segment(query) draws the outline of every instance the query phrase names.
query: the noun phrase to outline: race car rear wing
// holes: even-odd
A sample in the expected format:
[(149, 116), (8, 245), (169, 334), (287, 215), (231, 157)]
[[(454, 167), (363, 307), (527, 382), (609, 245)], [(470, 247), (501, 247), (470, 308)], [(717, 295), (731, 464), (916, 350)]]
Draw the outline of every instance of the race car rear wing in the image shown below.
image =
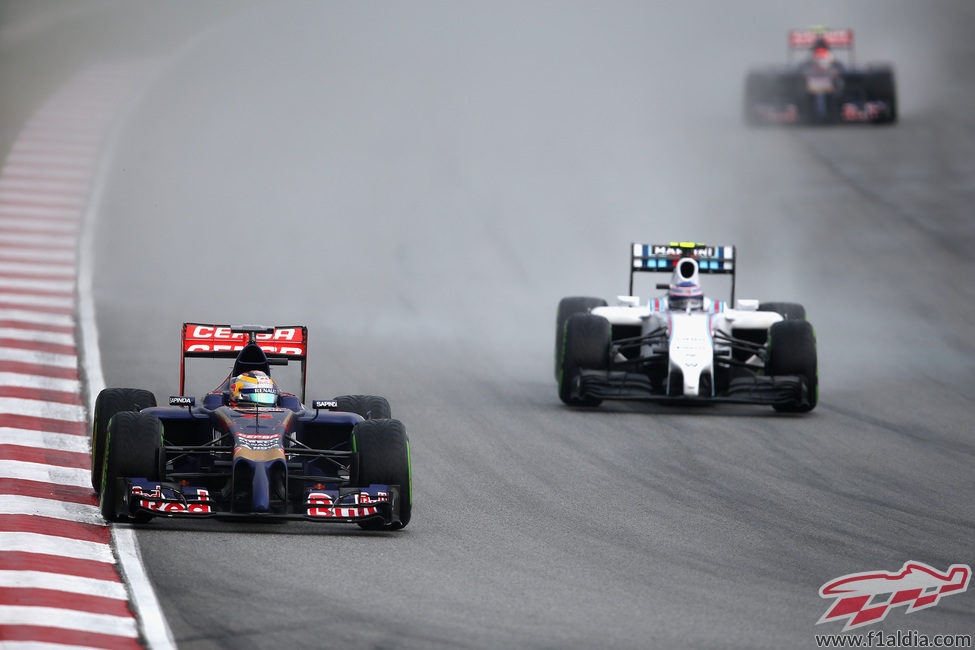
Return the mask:
[(831, 29), (818, 27), (803, 29), (793, 29), (788, 32), (789, 47), (796, 49), (801, 48), (805, 49), (812, 48), (819, 40), (831, 48), (838, 49), (852, 49), (854, 45), (854, 38), (852, 29)]
[(629, 288), (629, 294), (633, 295), (634, 274), (638, 272), (673, 272), (676, 264), (681, 258), (690, 257), (698, 261), (698, 271), (702, 274), (725, 274), (731, 276), (731, 305), (735, 302), (735, 246), (713, 246), (692, 242), (671, 242), (667, 244), (631, 244), (631, 258)]
[(849, 51), (851, 65), (854, 60), (854, 37), (852, 29), (832, 29), (824, 27), (812, 27), (805, 29), (793, 29), (788, 32), (788, 49), (791, 62), (791, 55), (794, 50), (813, 48), (817, 42), (822, 42), (832, 49)]
[(219, 358), (236, 359), (241, 349), (250, 342), (256, 343), (264, 353), (270, 365), (286, 365), (290, 361), (301, 361), (301, 402), (305, 401), (307, 342), (307, 328), (303, 326), (220, 325), (216, 324), (184, 323), (181, 332), (180, 391), (181, 396), (185, 391), (185, 359), (190, 358)]

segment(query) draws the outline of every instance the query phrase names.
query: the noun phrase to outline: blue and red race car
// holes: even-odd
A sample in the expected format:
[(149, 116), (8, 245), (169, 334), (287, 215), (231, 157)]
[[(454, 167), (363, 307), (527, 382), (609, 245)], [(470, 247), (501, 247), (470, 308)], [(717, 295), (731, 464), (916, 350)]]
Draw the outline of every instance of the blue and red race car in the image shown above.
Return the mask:
[[(750, 125), (799, 123), (808, 124), (864, 123), (889, 124), (897, 121), (897, 101), (894, 71), (890, 64), (872, 64), (859, 68), (855, 66), (853, 52), (854, 38), (852, 29), (830, 29), (817, 27), (803, 30), (790, 30), (788, 39), (789, 63), (785, 66), (749, 71), (746, 78), (744, 97), (744, 120)], [(808, 58), (799, 63), (792, 62), (792, 54), (798, 50), (809, 50)], [(846, 53), (846, 61), (842, 62), (835, 55), (839, 52)]]
[[(180, 395), (169, 397), (169, 406), (158, 406), (151, 391), (128, 388), (107, 388), (98, 395), (94, 411), (92, 435), (92, 484), (100, 500), (100, 509), (107, 520), (144, 522), (154, 517), (213, 517), (259, 519), (298, 519), (325, 522), (353, 522), (366, 529), (397, 530), (409, 524), (412, 504), (409, 442), (404, 424), (392, 418), (386, 398), (369, 395), (348, 395), (312, 402), (311, 408), (304, 407), (307, 345), (306, 327), (237, 326), (183, 323), (181, 341)], [(197, 357), (235, 359), (232, 370), (223, 382), (199, 400), (185, 395), (185, 359)], [(271, 366), (300, 362), (301, 397), (282, 391), (271, 378)]]

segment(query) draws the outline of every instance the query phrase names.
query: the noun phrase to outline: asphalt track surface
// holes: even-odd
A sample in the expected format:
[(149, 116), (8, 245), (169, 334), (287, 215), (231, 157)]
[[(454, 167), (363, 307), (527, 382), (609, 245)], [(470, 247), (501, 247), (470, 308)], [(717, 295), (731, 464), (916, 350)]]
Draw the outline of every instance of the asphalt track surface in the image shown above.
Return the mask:
[[(618, 3), (599, 9), (580, 3), (261, 6), (229, 16), (180, 51), (151, 86), (120, 134), (100, 212), (94, 288), (106, 384), (152, 389), (161, 399), (178, 391), (178, 328), (183, 321), (305, 323), (310, 331), (309, 399), (357, 392), (385, 394), (410, 431), (415, 487), (413, 522), (399, 534), (376, 534), (342, 526), (155, 521), (137, 533), (148, 568), (179, 648), (351, 647), (813, 647), (815, 633), (839, 631), (839, 625), (814, 625), (830, 603), (817, 595), (821, 584), (846, 573), (898, 569), (909, 559), (939, 567), (973, 562), (975, 442), (972, 431), (975, 298), (971, 207), (975, 194), (975, 48), (970, 41), (975, 14), (969, 2), (878, 2), (819, 4), (815, 17), (787, 3)], [(820, 406), (807, 417), (782, 416), (762, 407), (682, 409), (628, 404), (573, 411), (557, 400), (551, 358), (555, 305), (561, 296), (625, 293), (628, 244), (677, 238), (739, 246), (738, 297), (803, 301), (819, 338)], [(825, 20), (857, 28), (860, 60), (888, 59), (897, 65), (902, 120), (893, 128), (746, 129), (740, 122), (740, 87), (747, 64), (779, 61), (787, 27)], [(920, 613), (893, 611), (877, 629), (971, 634), (975, 602), (967, 592)], [(202, 365), (191, 388), (199, 393), (222, 380), (222, 368)]]

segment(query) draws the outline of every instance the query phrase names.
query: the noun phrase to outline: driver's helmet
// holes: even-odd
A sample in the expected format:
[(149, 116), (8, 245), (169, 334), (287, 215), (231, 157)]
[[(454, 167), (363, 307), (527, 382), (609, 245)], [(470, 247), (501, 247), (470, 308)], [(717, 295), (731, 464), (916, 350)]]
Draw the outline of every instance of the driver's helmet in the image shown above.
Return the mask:
[(262, 371), (247, 371), (233, 378), (230, 384), (230, 402), (244, 405), (255, 404), (275, 406), (278, 402), (280, 392), (272, 379)]
[(683, 281), (676, 284), (671, 284), (668, 293), (668, 305), (670, 309), (683, 311), (689, 309), (703, 309), (704, 301), (703, 291), (700, 285), (692, 281)]
[(819, 41), (812, 49), (812, 62), (822, 67), (827, 68), (831, 66), (834, 60), (833, 53), (823, 41)]

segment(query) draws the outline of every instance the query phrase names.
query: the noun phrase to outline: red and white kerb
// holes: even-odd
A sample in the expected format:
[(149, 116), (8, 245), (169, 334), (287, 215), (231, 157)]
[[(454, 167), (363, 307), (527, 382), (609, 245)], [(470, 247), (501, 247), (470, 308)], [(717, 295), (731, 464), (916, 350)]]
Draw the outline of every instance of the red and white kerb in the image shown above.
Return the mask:
[(137, 70), (130, 66), (101, 65), (79, 74), (43, 105), (18, 135), (0, 171), (0, 643), (4, 648), (62, 646), (104, 648), (141, 648), (137, 624), (111, 548), (111, 533), (99, 511), (90, 483), (89, 426), (81, 389), (75, 327), (78, 239), (99, 150), (127, 91), (135, 85)]

